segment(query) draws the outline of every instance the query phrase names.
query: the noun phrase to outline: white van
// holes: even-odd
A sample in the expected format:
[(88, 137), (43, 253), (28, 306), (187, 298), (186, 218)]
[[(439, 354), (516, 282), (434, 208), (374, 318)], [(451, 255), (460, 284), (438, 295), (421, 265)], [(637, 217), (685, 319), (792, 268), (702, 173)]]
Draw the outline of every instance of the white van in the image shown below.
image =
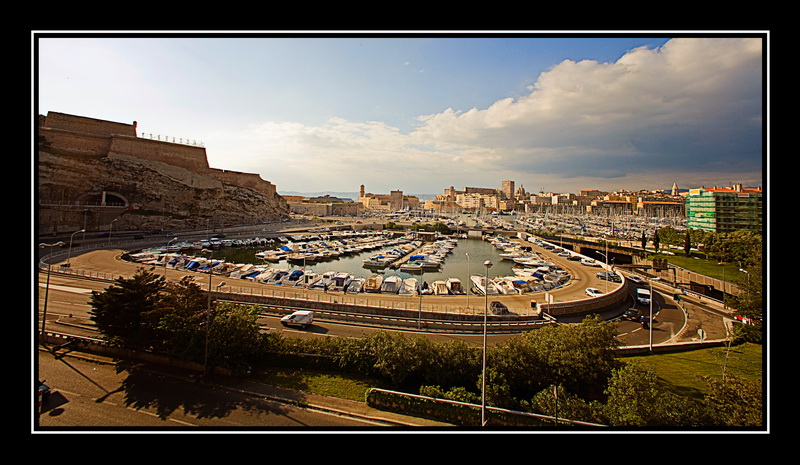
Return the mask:
[(651, 296), (650, 291), (646, 289), (641, 288), (637, 288), (636, 291), (637, 300), (642, 304), (644, 305), (648, 305), (650, 304)]
[(314, 315), (313, 311), (305, 310), (299, 310), (281, 318), (281, 323), (285, 326), (297, 326), (302, 328), (306, 328), (311, 325), (313, 321)]

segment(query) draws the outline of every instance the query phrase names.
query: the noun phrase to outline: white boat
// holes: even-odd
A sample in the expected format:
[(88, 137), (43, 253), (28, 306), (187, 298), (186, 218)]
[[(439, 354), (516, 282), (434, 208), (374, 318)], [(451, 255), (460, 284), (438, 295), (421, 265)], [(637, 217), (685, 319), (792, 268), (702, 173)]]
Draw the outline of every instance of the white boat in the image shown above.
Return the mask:
[(436, 280), (431, 285), (434, 295), (450, 295), (445, 281), (441, 280)]
[(404, 295), (412, 295), (418, 293), (418, 280), (412, 277), (411, 278), (407, 278), (403, 280), (402, 287), (400, 290), (399, 294)]
[(307, 289), (312, 287), (311, 286), (318, 280), (322, 278), (319, 274), (312, 272), (307, 272), (303, 275), (302, 279), (297, 282), (296, 287), (302, 287)]
[(473, 286), (476, 292), (481, 295), (495, 295), (499, 293), (493, 283), (489, 279), (488, 287), (486, 277), (477, 275), (472, 275), (471, 279)]
[(380, 292), (383, 279), (382, 275), (376, 274), (372, 274), (366, 281), (364, 285), (364, 291), (370, 293), (376, 293)]
[(346, 285), (349, 281), (353, 279), (353, 276), (345, 272), (341, 272), (335, 274), (331, 279), (329, 290), (339, 291), (343, 291)]
[(392, 275), (384, 278), (380, 288), (380, 293), (391, 294), (398, 294), (402, 286), (403, 281), (401, 277), (397, 275)]
[(363, 291), (363, 288), (366, 280), (363, 278), (353, 278), (347, 285), (345, 289), (345, 293), (355, 294)]
[(450, 294), (455, 295), (461, 295), (465, 294), (465, 290), (460, 279), (456, 278), (448, 278), (445, 283)]
[(504, 277), (499, 277), (492, 280), (496, 288), (500, 294), (518, 294), (519, 292), (512, 283), (510, 278)]
[(414, 261), (412, 262), (407, 262), (401, 265), (400, 268), (401, 271), (410, 272), (417, 272), (422, 271), (423, 268), (421, 263)]
[(275, 271), (275, 272), (266, 282), (269, 284), (282, 285), (285, 278), (289, 276), (289, 269), (280, 269)]

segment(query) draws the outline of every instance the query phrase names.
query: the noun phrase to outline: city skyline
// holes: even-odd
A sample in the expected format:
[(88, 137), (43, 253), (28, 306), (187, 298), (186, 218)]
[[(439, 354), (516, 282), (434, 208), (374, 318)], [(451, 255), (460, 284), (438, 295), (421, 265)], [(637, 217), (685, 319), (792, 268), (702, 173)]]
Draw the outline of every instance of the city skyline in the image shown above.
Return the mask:
[(37, 113), (60, 112), (119, 122), (137, 121), (139, 133), (203, 141), (211, 167), (259, 174), (283, 192), (353, 191), (363, 183), (370, 192), (383, 193), (398, 189), (408, 193), (435, 194), (450, 186), (495, 187), (508, 178), (529, 191), (576, 192), (586, 189), (619, 190), (667, 189), (675, 182), (682, 188), (733, 184), (764, 185), (763, 46), (762, 36), (678, 38), (660, 37), (506, 37), (476, 34), (466, 37), (423, 36), (299, 36), (246, 38), (239, 36), (112, 36), (43, 34), (37, 37), (32, 81)]

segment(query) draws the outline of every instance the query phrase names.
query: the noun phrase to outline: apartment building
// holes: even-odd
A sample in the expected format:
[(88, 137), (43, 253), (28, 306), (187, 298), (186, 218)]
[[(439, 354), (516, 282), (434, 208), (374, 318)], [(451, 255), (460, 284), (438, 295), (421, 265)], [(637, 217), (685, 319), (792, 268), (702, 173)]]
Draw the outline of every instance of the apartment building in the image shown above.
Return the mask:
[(762, 231), (762, 188), (745, 188), (740, 184), (727, 187), (722, 187), (690, 189), (689, 193), (686, 199), (687, 228), (706, 230), (719, 233), (725, 233), (740, 230)]

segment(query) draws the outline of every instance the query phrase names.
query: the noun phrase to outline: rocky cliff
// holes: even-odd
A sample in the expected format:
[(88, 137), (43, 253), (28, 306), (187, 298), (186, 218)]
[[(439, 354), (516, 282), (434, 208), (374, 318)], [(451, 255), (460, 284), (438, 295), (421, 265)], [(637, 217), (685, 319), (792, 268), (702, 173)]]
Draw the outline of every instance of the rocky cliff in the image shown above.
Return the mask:
[[(88, 231), (169, 230), (192, 228), (216, 228), (226, 224), (253, 224), (276, 221), (289, 215), (288, 205), (269, 182), (251, 180), (255, 175), (227, 172), (187, 163), (171, 163), (170, 156), (141, 156), (142, 146), (152, 155), (152, 143), (127, 136), (93, 134), (49, 128), (41, 125), (38, 136), (37, 183), (38, 230), (40, 234), (75, 231), (84, 228)], [(172, 144), (158, 146), (168, 155)], [(117, 146), (137, 149), (114, 150)], [(114, 139), (121, 139), (125, 143), (115, 144)]]

